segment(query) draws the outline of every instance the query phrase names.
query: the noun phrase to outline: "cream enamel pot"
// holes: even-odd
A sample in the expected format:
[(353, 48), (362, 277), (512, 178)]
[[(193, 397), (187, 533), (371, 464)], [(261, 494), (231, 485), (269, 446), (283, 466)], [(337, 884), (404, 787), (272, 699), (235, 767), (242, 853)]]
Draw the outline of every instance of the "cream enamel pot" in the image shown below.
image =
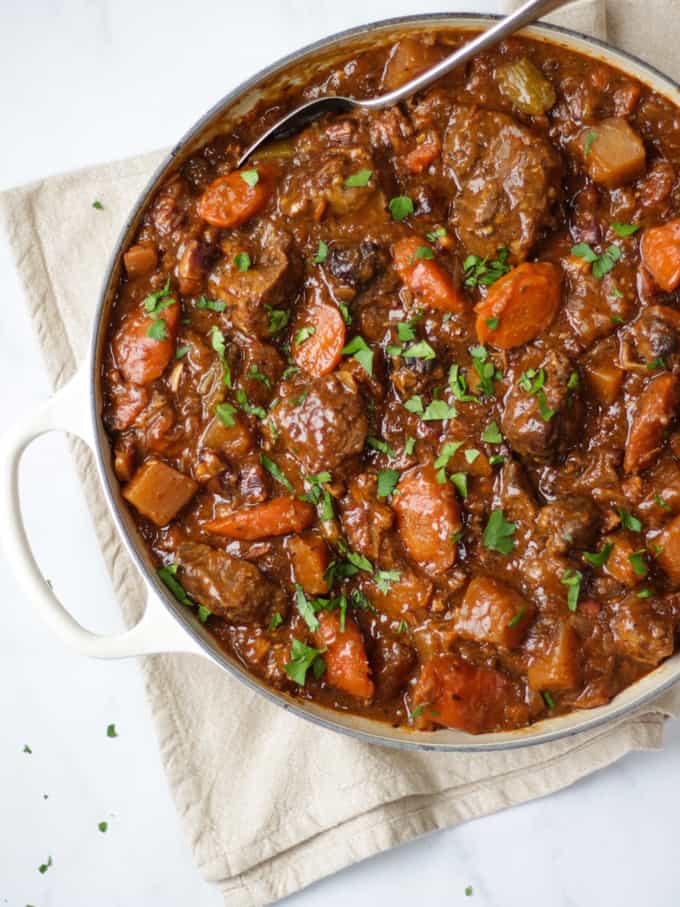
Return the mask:
[[(304, 84), (317, 70), (365, 47), (392, 42), (406, 33), (449, 28), (477, 30), (488, 27), (494, 18), (460, 14), (440, 14), (387, 20), (347, 31), (308, 46), (265, 69), (229, 93), (191, 128), (158, 168), (131, 213), (118, 240), (104, 282), (94, 322), (89, 357), (69, 383), (0, 439), (0, 473), (1, 477), (0, 536), (8, 561), (43, 619), (65, 643), (79, 653), (105, 659), (156, 653), (183, 652), (202, 656), (276, 704), (322, 726), (372, 743), (432, 751), (475, 751), (513, 748), (555, 740), (611, 722), (649, 701), (680, 680), (680, 652), (602, 707), (545, 720), (521, 730), (475, 736), (454, 729), (431, 732), (410, 731), (296, 699), (267, 687), (218, 646), (190, 610), (175, 601), (162, 584), (120, 494), (101, 417), (100, 367), (108, 317), (120, 276), (122, 254), (135, 233), (145, 208), (161, 184), (198, 148), (216, 133), (228, 129), (261, 98), (276, 94), (286, 83)], [(114, 521), (130, 557), (142, 575), (147, 589), (146, 610), (138, 625), (114, 637), (94, 634), (78, 624), (50, 589), (34, 559), (22, 521), (18, 483), (19, 464), (23, 451), (36, 437), (55, 429), (81, 437), (95, 453), (99, 477)], [(554, 43), (626, 71), (675, 103), (680, 103), (680, 86), (649, 65), (602, 42), (558, 27), (539, 25), (524, 31), (529, 36)]]

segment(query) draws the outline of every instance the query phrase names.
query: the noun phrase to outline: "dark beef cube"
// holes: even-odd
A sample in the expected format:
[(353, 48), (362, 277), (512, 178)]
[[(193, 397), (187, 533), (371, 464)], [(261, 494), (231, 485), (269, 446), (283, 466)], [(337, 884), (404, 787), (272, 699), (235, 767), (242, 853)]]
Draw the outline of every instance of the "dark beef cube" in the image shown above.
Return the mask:
[(361, 242), (358, 246), (334, 243), (329, 250), (326, 266), (331, 275), (341, 284), (357, 289), (364, 287), (385, 267), (386, 257), (380, 246), (369, 240)]

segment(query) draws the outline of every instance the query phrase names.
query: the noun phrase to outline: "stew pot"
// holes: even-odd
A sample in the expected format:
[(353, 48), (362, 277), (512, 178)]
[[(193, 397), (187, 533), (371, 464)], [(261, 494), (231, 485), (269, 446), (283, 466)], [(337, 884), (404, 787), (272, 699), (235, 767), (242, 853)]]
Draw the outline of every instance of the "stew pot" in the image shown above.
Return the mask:
[[(153, 653), (184, 652), (203, 656), (272, 702), (322, 726), (369, 742), (422, 750), (447, 751), (486, 751), (544, 743), (611, 722), (654, 698), (680, 679), (680, 652), (604, 706), (550, 719), (516, 731), (473, 736), (455, 729), (424, 732), (398, 728), (289, 697), (264, 685), (217, 645), (189, 609), (176, 602), (160, 581), (123, 501), (112, 468), (109, 444), (101, 419), (102, 402), (100, 384), (101, 362), (108, 318), (119, 278), (122, 254), (137, 229), (142, 213), (161, 184), (200, 146), (217, 132), (227, 129), (261, 99), (275, 93), (288, 83), (305, 83), (317, 70), (366, 46), (392, 42), (407, 33), (448, 27), (475, 30), (488, 27), (491, 17), (443, 13), (387, 20), (346, 31), (312, 44), (283, 59), (238, 86), (195, 123), (159, 167), (135, 205), (121, 233), (105, 276), (93, 326), (89, 357), (71, 381), (0, 440), (0, 472), (2, 476), (0, 534), (9, 561), (41, 615), (59, 637), (79, 653), (102, 658), (116, 658)], [(18, 466), (23, 451), (37, 436), (56, 429), (81, 437), (94, 450), (100, 479), (114, 521), (130, 556), (144, 578), (148, 594), (144, 616), (134, 628), (115, 636), (98, 636), (79, 625), (51, 591), (33, 557), (22, 521), (18, 485)], [(620, 68), (678, 104), (679, 86), (649, 65), (602, 42), (555, 26), (539, 25), (525, 30), (529, 36), (559, 45)]]

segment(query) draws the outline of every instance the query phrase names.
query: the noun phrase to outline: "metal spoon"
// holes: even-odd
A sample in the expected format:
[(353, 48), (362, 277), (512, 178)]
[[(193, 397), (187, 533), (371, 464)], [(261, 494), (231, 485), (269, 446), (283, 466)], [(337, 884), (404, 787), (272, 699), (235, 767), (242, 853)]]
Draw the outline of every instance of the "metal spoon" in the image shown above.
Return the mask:
[(239, 160), (238, 167), (242, 166), (252, 154), (266, 142), (291, 136), (326, 113), (343, 113), (353, 109), (380, 110), (391, 106), (429, 85), (458, 66), (465, 63), (478, 53), (495, 45), (515, 32), (564, 5), (570, 0), (529, 0), (513, 13), (482, 33), (437, 64), (396, 89), (372, 99), (357, 99), (341, 96), (328, 96), (311, 101), (293, 110), (262, 134), (245, 152)]

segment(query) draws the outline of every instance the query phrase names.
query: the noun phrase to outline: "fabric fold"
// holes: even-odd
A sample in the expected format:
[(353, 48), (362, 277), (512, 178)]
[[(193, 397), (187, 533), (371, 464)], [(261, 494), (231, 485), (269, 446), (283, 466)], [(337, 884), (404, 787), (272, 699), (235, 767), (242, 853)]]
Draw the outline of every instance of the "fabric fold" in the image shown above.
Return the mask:
[[(498, 753), (449, 754), (409, 752), (372, 747), (301, 721), (266, 701), (207, 662), (192, 656), (169, 655), (144, 658), (143, 673), (166, 775), (196, 863), (204, 877), (220, 885), (227, 907), (260, 907), (358, 861), (427, 833), (556, 791), (634, 751), (660, 747), (665, 716), (680, 713), (680, 689), (614, 724), (549, 744)], [(0, 195), (0, 210), (26, 297), (26, 303), (53, 387), (60, 388), (86, 354), (94, 308), (110, 251), (127, 213), (162, 156), (161, 152), (56, 177)], [(142, 585), (118, 538), (101, 492), (91, 454), (81, 443), (75, 443), (74, 456), (102, 551), (127, 624), (133, 623), (142, 611)], [(668, 0), (619, 0), (608, 9), (614, 41), (648, 57), (677, 76), (680, 70), (661, 12), (668, 14)], [(605, 0), (581, 0), (550, 19), (602, 37), (606, 32)], [(93, 197), (105, 203), (102, 212), (89, 207)]]

